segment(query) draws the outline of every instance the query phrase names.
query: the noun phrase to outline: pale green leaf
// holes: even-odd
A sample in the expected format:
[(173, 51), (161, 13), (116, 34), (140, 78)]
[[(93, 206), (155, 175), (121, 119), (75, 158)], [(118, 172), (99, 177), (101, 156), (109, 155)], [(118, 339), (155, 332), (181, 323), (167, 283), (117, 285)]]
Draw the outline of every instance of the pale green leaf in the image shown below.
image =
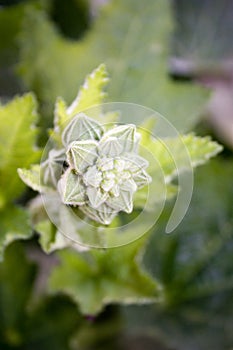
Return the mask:
[(174, 185), (170, 183), (165, 184), (160, 177), (156, 176), (156, 174), (153, 174), (153, 179), (149, 186), (145, 186), (137, 191), (134, 195), (133, 200), (134, 207), (135, 209), (140, 208), (144, 208), (146, 203), (147, 203), (146, 210), (153, 212), (160, 202), (165, 202), (165, 200), (169, 200), (176, 196), (178, 191), (178, 186)]
[(59, 253), (60, 259), (60, 265), (54, 269), (50, 278), (50, 288), (52, 292), (63, 292), (71, 297), (79, 306), (82, 313), (93, 315), (101, 311), (104, 306), (110, 303), (119, 303), (130, 304), (134, 303), (141, 304), (150, 302), (154, 302), (162, 296), (161, 286), (148, 275), (141, 266), (142, 245), (144, 240), (141, 239), (131, 244), (120, 248), (105, 250), (95, 250), (81, 254), (71, 250), (66, 250)]
[[(55, 243), (56, 241), (56, 236), (57, 230), (55, 226), (49, 219), (45, 219), (45, 220), (40, 221), (36, 224), (34, 226), (35, 231), (40, 234), (39, 241), (39, 242), (43, 250), (47, 253), (53, 252), (56, 245)], [(61, 247), (64, 248), (64, 247), (65, 246)]]
[(0, 105), (0, 120), (1, 124), (0, 129), (0, 179), (2, 196), (4, 196), (6, 202), (18, 197), (23, 190), (24, 186), (17, 173), (17, 168), (22, 167), (27, 167), (38, 160), (41, 154), (40, 150), (36, 149), (35, 142), (36, 144), (37, 131), (35, 124), (37, 121), (37, 116), (36, 109), (37, 105), (34, 96), (31, 94), (26, 94), (21, 97), (17, 97), (6, 105)]
[(59, 180), (63, 171), (63, 166), (65, 159), (65, 149), (59, 149), (61, 150), (53, 149), (49, 151), (46, 161), (45, 159), (41, 165), (41, 174), (42, 184), (45, 184), (50, 187), (55, 188), (57, 187), (58, 180)]
[(20, 208), (14, 206), (9, 202), (18, 197), (24, 188), (24, 186), (17, 173), (17, 168), (21, 166), (28, 166), (38, 160), (40, 155), (40, 151), (36, 149), (35, 144), (36, 143), (37, 131), (35, 124), (37, 120), (36, 107), (36, 102), (32, 94), (27, 94), (22, 97), (17, 97), (12, 101), (5, 105), (0, 105), (0, 118), (1, 122), (0, 131), (0, 155), (1, 159), (0, 164), (1, 201), (1, 209), (0, 213), (1, 219), (0, 246), (0, 254), (2, 254), (5, 247), (13, 241), (19, 239), (26, 239), (30, 237), (32, 233), (29, 222), (29, 216), (27, 212)]
[[(72, 247), (80, 251), (87, 250), (88, 248), (80, 245), (67, 237), (67, 232), (64, 228), (69, 228), (69, 232), (74, 229), (72, 220), (70, 219), (69, 212), (69, 207), (62, 204), (58, 193), (54, 191), (49, 191), (44, 198), (40, 195), (30, 202), (29, 208), (32, 225), (33, 229), (39, 234), (39, 242), (41, 246), (45, 253), (50, 253), (56, 250), (65, 248), (66, 247)], [(53, 218), (53, 214), (56, 218), (56, 225), (52, 222)], [(64, 231), (66, 235), (62, 234)]]
[(74, 242), (61, 233), (59, 231), (55, 226), (50, 220), (46, 219), (46, 220), (38, 222), (34, 227), (34, 229), (38, 232), (40, 236), (39, 238), (39, 242), (41, 246), (45, 253), (50, 253), (55, 251), (69, 247), (71, 247), (75, 248), (79, 251), (87, 250), (87, 248), (86, 248), (74, 243)]
[(55, 119), (54, 124), (57, 129), (62, 131), (69, 121), (75, 116), (79, 113), (93, 106), (101, 104), (104, 100), (105, 94), (103, 90), (106, 85), (108, 81), (108, 77), (105, 65), (102, 64), (86, 77), (84, 84), (81, 87), (79, 91), (77, 96), (68, 108), (62, 98), (58, 98), (56, 103), (55, 110)]
[(55, 114), (54, 123), (54, 127), (56, 132), (63, 130), (66, 125), (69, 118), (67, 111), (67, 107), (66, 103), (63, 99), (62, 97), (57, 97), (55, 105), (54, 116)]
[(162, 170), (165, 178), (170, 178), (176, 175), (177, 171), (181, 172), (188, 168), (195, 167), (205, 163), (212, 157), (222, 151), (223, 147), (208, 137), (198, 137), (193, 134), (180, 135), (180, 137), (157, 139), (150, 137), (143, 131), (143, 135), (141, 144), (144, 148), (140, 151), (143, 155), (144, 149), (148, 149), (156, 160), (157, 162), (153, 164), (151, 162), (148, 168), (148, 172), (152, 177), (157, 167), (158, 163)]
[(101, 64), (99, 67), (94, 70), (91, 74), (87, 76), (83, 85), (80, 89), (78, 95), (69, 107), (67, 111), (70, 118), (74, 117), (78, 113), (95, 105), (103, 104), (104, 98), (106, 95), (103, 90), (109, 80), (105, 65)]
[[(151, 208), (151, 210), (160, 202), (162, 202), (176, 195), (178, 188), (170, 183), (175, 176), (187, 170), (191, 170), (195, 167), (205, 163), (212, 157), (221, 152), (222, 146), (208, 137), (198, 137), (193, 134), (182, 135), (172, 138), (163, 138), (161, 139), (152, 137), (149, 130), (153, 129), (154, 120), (145, 120), (143, 129), (140, 129), (141, 135), (141, 145), (140, 152), (142, 156), (146, 158), (149, 153), (151, 157), (147, 171), (153, 180), (148, 187), (144, 187), (134, 194), (134, 206), (140, 208), (144, 207), (147, 200), (148, 204), (147, 208)], [(148, 191), (154, 194), (149, 196)]]
[[(181, 139), (187, 149), (188, 150), (192, 166), (195, 167), (202, 164), (206, 163), (209, 159), (213, 157), (223, 150), (223, 148), (221, 145), (214, 141), (212, 141), (210, 137), (198, 137), (193, 134), (182, 135)], [(170, 147), (174, 147), (174, 152), (176, 152), (175, 146), (173, 143)]]
[[(131, 102), (147, 106), (156, 110), (165, 116), (180, 130), (190, 128), (195, 123), (206, 100), (207, 94), (202, 88), (188, 83), (176, 83), (169, 78), (167, 72), (167, 66), (169, 38), (173, 24), (168, 0), (149, 0), (145, 3), (141, 1), (129, 0), (111, 1), (106, 5), (87, 35), (83, 37), (81, 41), (69, 41), (62, 37), (56, 29), (54, 23), (49, 20), (45, 12), (41, 11), (31, 11), (26, 20), (24, 30), (21, 36), (21, 54), (20, 73), (28, 87), (36, 92), (43, 102), (45, 107), (49, 107), (49, 113), (52, 109), (52, 102), (59, 96), (63, 96), (68, 103), (72, 102), (77, 90), (77, 86), (81, 84), (87, 72), (91, 70), (102, 62), (106, 62), (112, 81), (109, 86), (109, 96), (112, 101)], [(90, 95), (85, 96), (86, 91), (83, 87), (78, 109), (90, 107), (89, 99)], [(94, 86), (92, 104), (102, 102), (99, 98), (99, 91), (96, 99), (96, 83)], [(102, 84), (105, 77), (104, 69), (101, 65), (102, 72), (98, 73)], [(88, 84), (93, 82), (89, 77)]]
[(47, 186), (41, 184), (41, 172), (40, 165), (32, 165), (30, 169), (23, 169), (19, 168), (18, 171), (18, 173), (21, 179), (24, 183), (35, 191), (41, 192), (45, 192), (51, 190), (51, 188)]
[(1, 224), (0, 233), (0, 259), (1, 261), (5, 249), (7, 245), (16, 240), (23, 239), (29, 239), (32, 235), (32, 231), (30, 223), (29, 213), (25, 210), (21, 208), (11, 205), (9, 205), (0, 211), (0, 220)]
[(61, 176), (63, 168), (63, 163), (65, 159), (65, 150), (59, 150), (53, 149), (49, 152), (48, 157), (44, 162), (39, 165), (31, 165), (30, 170), (26, 169), (18, 168), (18, 174), (23, 182), (34, 190), (43, 193), (56, 189), (58, 181)]

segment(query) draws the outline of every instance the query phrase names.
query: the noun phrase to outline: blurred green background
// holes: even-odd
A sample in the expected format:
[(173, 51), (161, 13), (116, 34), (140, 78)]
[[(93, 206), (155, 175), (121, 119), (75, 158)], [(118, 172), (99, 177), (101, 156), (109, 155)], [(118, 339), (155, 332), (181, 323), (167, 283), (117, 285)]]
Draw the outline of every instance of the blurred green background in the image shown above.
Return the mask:
[[(63, 96), (69, 103), (74, 98), (77, 90), (87, 73), (104, 61), (110, 71), (111, 81), (108, 92), (109, 101), (134, 102), (155, 109), (173, 123), (179, 131), (193, 130), (202, 135), (210, 134), (224, 144), (225, 149), (222, 154), (195, 173), (195, 185), (192, 202), (187, 215), (180, 226), (170, 235), (164, 234), (164, 226), (172, 207), (168, 204), (146, 247), (143, 263), (149, 272), (165, 285), (166, 302), (157, 305), (137, 306), (110, 305), (97, 317), (83, 316), (74, 302), (66, 295), (50, 296), (45, 287), (48, 274), (58, 262), (56, 254), (46, 255), (39, 248), (36, 235), (29, 241), (12, 243), (6, 250), (4, 260), (0, 265), (0, 349), (24, 349), (139, 350), (233, 350), (233, 214), (232, 158), (233, 136), (233, 3), (229, 0), (184, 1), (150, 0), (144, 2), (137, 0), (66, 0), (6, 0), (0, 2), (0, 100), (5, 103), (17, 94), (33, 90), (39, 101), (40, 118), (37, 124), (42, 128), (37, 142), (43, 147), (47, 138), (46, 129), (52, 125), (53, 106), (56, 96)], [(22, 205), (35, 194), (29, 191), (19, 198)], [(2, 233), (12, 219), (3, 218), (1, 226)]]

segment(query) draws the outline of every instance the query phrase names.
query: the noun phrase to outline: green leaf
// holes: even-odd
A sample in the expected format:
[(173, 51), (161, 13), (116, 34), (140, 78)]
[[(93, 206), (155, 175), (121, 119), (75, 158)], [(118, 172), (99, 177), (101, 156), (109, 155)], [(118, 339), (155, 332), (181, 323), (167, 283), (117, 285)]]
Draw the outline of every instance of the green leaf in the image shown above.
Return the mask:
[(50, 191), (54, 191), (56, 189), (58, 181), (62, 173), (62, 165), (65, 159), (65, 150), (60, 150), (52, 149), (48, 154), (47, 159), (39, 165), (31, 165), (30, 170), (24, 169), (18, 169), (18, 173), (22, 181), (34, 190), (43, 193)]
[(93, 315), (101, 311), (104, 306), (110, 303), (121, 303), (128, 304), (137, 303), (141, 304), (155, 301), (162, 297), (161, 286), (148, 275), (141, 266), (142, 248), (144, 239), (141, 239), (131, 244), (120, 248), (105, 250), (95, 250), (81, 254), (71, 250), (66, 250), (59, 253), (60, 259), (60, 265), (54, 269), (50, 278), (50, 288), (52, 292), (63, 292), (71, 297), (79, 306), (82, 313)]
[(52, 222), (48, 220), (40, 221), (40, 222), (34, 226), (35, 229), (40, 235), (39, 241), (43, 250), (47, 253), (50, 253), (56, 250), (65, 248), (65, 247), (69, 246), (70, 241), (69, 240), (65, 238), (65, 236), (60, 233)]
[[(44, 349), (49, 349), (66, 350), (70, 349), (69, 342), (71, 336), (80, 324), (81, 319), (74, 304), (67, 298), (63, 297), (46, 297), (36, 294), (36, 303), (31, 301), (35, 297), (34, 292), (38, 293), (37, 284), (42, 275), (36, 275), (37, 269), (34, 263), (30, 262), (26, 256), (24, 246), (18, 242), (9, 246), (6, 251), (4, 262), (0, 264), (0, 349), (33, 349), (37, 350)], [(45, 257), (41, 252), (37, 251), (35, 246), (33, 246), (33, 255), (39, 257), (40, 270), (43, 271), (43, 265)], [(46, 263), (46, 269), (50, 262), (47, 258)]]
[(17, 243), (12, 245), (6, 250), (4, 262), (0, 264), (0, 296), (1, 294), (0, 303), (0, 343), (4, 342), (13, 347), (21, 346), (23, 342), (22, 327), (22, 323), (26, 316), (26, 311), (25, 307), (31, 295), (33, 285), (32, 283), (35, 278), (35, 268), (34, 264), (28, 263), (27, 259), (26, 259), (23, 247), (20, 243)]
[(33, 310), (28, 315), (28, 317), (25, 321), (25, 327), (26, 329), (24, 335), (25, 343), (24, 348), (38, 350), (45, 349), (70, 350), (70, 340), (73, 334), (80, 326), (82, 319), (75, 306), (67, 297), (57, 296), (53, 297), (40, 298), (39, 302)]
[[(61, 233), (64, 229), (63, 225), (69, 228), (69, 231), (73, 230), (72, 223), (69, 216), (66, 220), (67, 211), (69, 214), (69, 207), (62, 204), (58, 193), (54, 191), (50, 191), (47, 196), (42, 198), (42, 195), (38, 195), (35, 199), (30, 202), (29, 211), (33, 229), (39, 234), (39, 242), (44, 252), (48, 254), (56, 250), (65, 248), (66, 247), (72, 247), (80, 251), (84, 251), (88, 249), (87, 247), (81, 246)], [(51, 212), (56, 218), (56, 223), (59, 227), (61, 231), (51, 222)]]
[(158, 162), (150, 162), (148, 169), (148, 173), (153, 177), (154, 174), (159, 164), (165, 177), (169, 179), (175, 175), (177, 171), (181, 172), (185, 170), (186, 168), (195, 167), (205, 163), (212, 157), (222, 151), (223, 147), (216, 142), (211, 140), (210, 137), (198, 137), (193, 134), (181, 135), (179, 137), (159, 139), (148, 137), (147, 132), (142, 131), (142, 136), (141, 145), (143, 146), (141, 152), (143, 155), (143, 148), (148, 149), (156, 160)]
[(23, 5), (18, 5), (18, 6), (1, 9), (0, 14), (0, 50), (1, 54), (0, 59), (4, 62), (7, 58), (15, 61), (15, 56), (13, 56), (17, 53), (16, 40), (16, 36), (20, 29), (21, 22), (23, 15)]
[(85, 251), (89, 248), (81, 247), (80, 245), (76, 244), (64, 235), (65, 234), (60, 233), (53, 223), (49, 220), (48, 219), (46, 220), (40, 221), (36, 224), (34, 225), (34, 229), (38, 232), (40, 236), (39, 241), (40, 244), (45, 253), (50, 253), (55, 251), (58, 250), (69, 247), (73, 247), (73, 248), (77, 247), (77, 250), (81, 251)]
[[(185, 349), (196, 348), (201, 350), (210, 349), (217, 350), (227, 348), (233, 339), (232, 334), (229, 330), (229, 326), (232, 322), (233, 308), (232, 298), (233, 286), (233, 256), (232, 252), (233, 244), (233, 225), (232, 214), (233, 196), (232, 177), (233, 165), (231, 159), (222, 159), (218, 157), (199, 170), (195, 177), (195, 184), (193, 196), (189, 211), (183, 221), (172, 235), (164, 235), (164, 228), (170, 214), (169, 206), (167, 207), (159, 224), (159, 229), (153, 232), (144, 257), (145, 266), (163, 283), (165, 295), (163, 308), (145, 308), (133, 311), (130, 320), (133, 329), (140, 327), (145, 330), (153, 325), (152, 333), (161, 334), (166, 341), (168, 329), (173, 335), (168, 343), (171, 348)], [(141, 314), (145, 316), (140, 319)]]
[(55, 109), (55, 127), (62, 131), (69, 121), (76, 115), (84, 110), (96, 105), (103, 103), (104, 98), (106, 94), (105, 94), (103, 90), (109, 80), (106, 69), (104, 64), (102, 64), (97, 68), (90, 74), (86, 78), (84, 83), (81, 87), (76, 98), (74, 100), (71, 105), (67, 109), (63, 100), (60, 97), (57, 101)]
[(0, 105), (0, 118), (1, 122), (0, 133), (0, 155), (1, 159), (0, 164), (0, 172), (1, 194), (6, 203), (11, 201), (19, 196), (22, 191), (24, 186), (17, 173), (17, 168), (22, 167), (27, 167), (38, 160), (41, 153), (35, 146), (37, 134), (37, 130), (35, 126), (37, 119), (36, 107), (37, 107), (35, 99), (32, 94), (26, 94), (21, 97), (17, 97), (12, 101), (5, 105)]
[(161, 180), (160, 178), (155, 178), (157, 177), (153, 176), (153, 180), (151, 184), (150, 185), (150, 190), (153, 195), (149, 196), (148, 195), (148, 187), (146, 186), (136, 192), (133, 199), (134, 208), (144, 208), (146, 201), (147, 203), (147, 208), (152, 212), (159, 202), (164, 202), (165, 200), (169, 200), (176, 196), (178, 192), (178, 186), (169, 183), (165, 185)]
[(41, 177), (41, 173), (40, 175), (41, 170), (40, 165), (36, 165), (38, 164), (31, 166), (30, 170), (24, 169), (18, 169), (18, 174), (23, 182), (28, 186), (32, 188), (34, 191), (43, 192), (51, 191), (51, 188), (47, 186), (43, 185), (42, 185), (40, 177)]
[(153, 180), (149, 187), (150, 192), (154, 194), (152, 196), (148, 196), (148, 187), (144, 187), (137, 192), (134, 197), (134, 206), (139, 208), (143, 207), (148, 200), (148, 207), (152, 210), (157, 204), (173, 197), (177, 194), (179, 188), (170, 182), (178, 175), (186, 170), (190, 170), (195, 167), (205, 163), (212, 157), (222, 151), (222, 146), (208, 137), (197, 137), (192, 133), (171, 138), (167, 137), (162, 139), (152, 137), (149, 131), (153, 129), (154, 121), (149, 119), (145, 121), (140, 129), (141, 136), (142, 136), (140, 144), (142, 146), (140, 149), (140, 153), (144, 158), (148, 158), (148, 154), (150, 157), (149, 162), (149, 166), (147, 170)]
[[(229, 0), (222, 2), (215, 0), (210, 3), (186, 2), (182, 0), (176, 0), (174, 3), (174, 11), (176, 22), (175, 31), (173, 37), (173, 57), (175, 58), (172, 67), (174, 73), (183, 75), (186, 74), (212, 74), (217, 71), (223, 74), (225, 64), (225, 60), (231, 59), (233, 52), (233, 45), (228, 33), (233, 30), (233, 3)], [(207, 21), (202, 19), (209, 17)]]
[[(223, 148), (222, 146), (216, 142), (211, 140), (211, 138), (207, 136), (205, 137), (198, 137), (193, 134), (186, 134), (188, 135), (183, 135), (182, 134), (181, 139), (188, 151), (190, 157), (191, 165), (194, 167), (204, 164), (211, 158), (215, 156), (224, 149)], [(171, 141), (171, 145), (169, 144), (170, 147), (174, 149), (174, 152), (178, 152), (179, 150), (176, 151), (175, 147), (175, 143)]]
[(94, 70), (91, 74), (87, 76), (84, 83), (79, 92), (77, 96), (68, 109), (68, 113), (69, 113), (71, 118), (80, 112), (88, 108), (102, 103), (106, 95), (103, 90), (107, 84), (109, 80), (105, 65), (101, 64), (99, 67)]
[(45, 2), (34, 0), (30, 0), (26, 2), (16, 3), (15, 1), (14, 6), (12, 1), (11, 6), (5, 6), (2, 3), (0, 14), (0, 62), (5, 65), (14, 64), (17, 62), (18, 54), (18, 36), (21, 28), (25, 13), (25, 10), (30, 2), (30, 8), (45, 8)]
[(5, 105), (0, 105), (0, 118), (1, 122), (0, 131), (0, 181), (1, 185), (0, 212), (1, 221), (0, 244), (0, 255), (2, 256), (4, 250), (7, 245), (13, 241), (19, 239), (28, 239), (32, 233), (29, 222), (29, 216), (26, 211), (11, 204), (12, 201), (18, 197), (24, 188), (24, 186), (17, 173), (17, 168), (21, 166), (26, 167), (38, 160), (41, 152), (35, 148), (37, 134), (37, 130), (35, 124), (37, 120), (36, 107), (36, 102), (32, 94), (27, 94), (22, 97), (17, 97), (12, 101)]
[(8, 100), (9, 97), (18, 92), (20, 87), (19, 80), (15, 73), (15, 65), (18, 61), (18, 56), (19, 52), (17, 44), (17, 36), (21, 28), (24, 11), (23, 10), (24, 4), (19, 4), (15, 6), (1, 6), (0, 15), (0, 90), (1, 100)]
[[(50, 114), (52, 107), (52, 103), (58, 96), (62, 96), (70, 103), (75, 95), (78, 86), (84, 79), (86, 72), (90, 71), (104, 61), (109, 70), (112, 81), (110, 85), (109, 94), (111, 101), (132, 102), (150, 107), (158, 111), (171, 121), (178, 129), (183, 130), (189, 128), (195, 123), (206, 100), (207, 94), (202, 88), (186, 83), (176, 83), (169, 78), (167, 72), (167, 48), (172, 25), (171, 13), (168, 0), (148, 0), (146, 5), (140, 1), (128, 0), (112, 1), (106, 5), (87, 35), (83, 37), (81, 41), (71, 42), (60, 35), (54, 25), (43, 11), (31, 11), (26, 19), (21, 37), (21, 52), (20, 73), (28, 87), (34, 91), (44, 103), (45, 107)], [(80, 108), (86, 108), (90, 105), (84, 88), (80, 97)], [(92, 103), (99, 103), (100, 99), (94, 84), (94, 90)], [(89, 79), (87, 83), (91, 84), (93, 80)], [(101, 80), (104, 73), (99, 74)]]
[(0, 259), (1, 261), (6, 246), (12, 242), (16, 240), (23, 239), (27, 239), (31, 237), (32, 231), (30, 225), (29, 213), (25, 210), (21, 208), (11, 205), (9, 205), (0, 211), (0, 220), (1, 224), (0, 233)]

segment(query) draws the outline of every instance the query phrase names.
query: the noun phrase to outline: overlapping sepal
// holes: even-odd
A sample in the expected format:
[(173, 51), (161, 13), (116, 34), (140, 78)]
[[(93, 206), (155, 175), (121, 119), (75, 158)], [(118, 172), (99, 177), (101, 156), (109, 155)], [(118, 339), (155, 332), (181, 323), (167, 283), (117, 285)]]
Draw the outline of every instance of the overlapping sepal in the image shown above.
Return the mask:
[(99, 123), (82, 113), (74, 118), (66, 127), (63, 132), (62, 137), (63, 142), (66, 147), (66, 162), (68, 166), (61, 178), (58, 185), (59, 190), (63, 203), (72, 206), (78, 206), (81, 211), (87, 216), (93, 220), (106, 225), (110, 224), (114, 218), (119, 212), (123, 211), (127, 213), (131, 213), (133, 209), (133, 197), (135, 192), (140, 188), (148, 184), (151, 180), (150, 176), (146, 173), (148, 162), (137, 154), (140, 135), (133, 124), (116, 126), (106, 131)]
[(82, 140), (100, 140), (104, 132), (103, 128), (99, 123), (92, 119), (88, 117), (83, 113), (79, 113), (76, 117), (74, 117), (64, 130), (62, 136), (62, 141), (65, 146), (66, 146), (73, 142), (73, 141)]

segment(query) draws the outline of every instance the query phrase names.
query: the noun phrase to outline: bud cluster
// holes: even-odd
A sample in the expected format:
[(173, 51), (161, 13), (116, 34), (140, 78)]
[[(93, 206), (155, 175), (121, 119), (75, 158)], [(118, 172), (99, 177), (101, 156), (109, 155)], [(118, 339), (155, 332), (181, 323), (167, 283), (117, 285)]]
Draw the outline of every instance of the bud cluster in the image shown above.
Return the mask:
[[(57, 187), (63, 203), (72, 206), (78, 206), (81, 211), (90, 218), (100, 223), (108, 225), (120, 211), (131, 213), (133, 209), (133, 196), (136, 191), (149, 183), (152, 180), (145, 170), (149, 164), (145, 159), (138, 155), (138, 148), (140, 137), (134, 124), (114, 126), (113, 128), (105, 130), (98, 122), (90, 118), (83, 113), (80, 113), (67, 125), (62, 134), (62, 141), (65, 149), (60, 151), (51, 150), (48, 159), (42, 165), (44, 180), (54, 184), (57, 182)], [(66, 165), (60, 171), (59, 180), (57, 175), (62, 162)]]

